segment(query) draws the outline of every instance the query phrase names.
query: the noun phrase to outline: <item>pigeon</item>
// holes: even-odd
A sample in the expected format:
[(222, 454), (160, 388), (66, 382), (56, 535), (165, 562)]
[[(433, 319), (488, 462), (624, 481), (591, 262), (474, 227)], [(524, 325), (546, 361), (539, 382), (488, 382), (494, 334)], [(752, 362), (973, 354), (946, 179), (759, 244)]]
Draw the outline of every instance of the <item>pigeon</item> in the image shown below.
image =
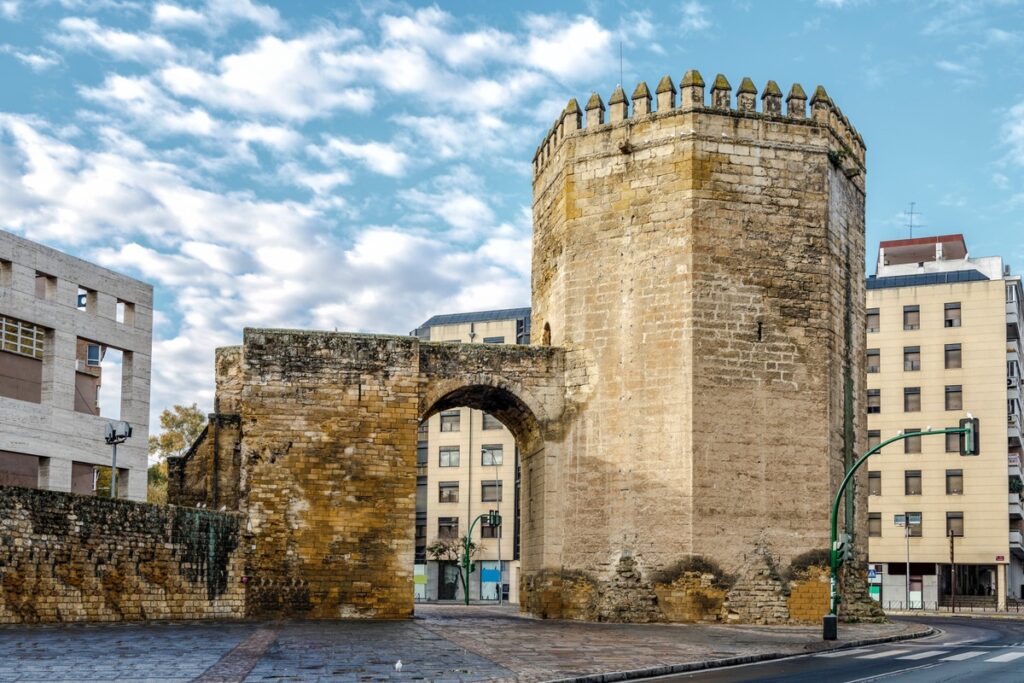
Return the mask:
[(400, 659), (395, 662), (394, 668), (396, 672), (401, 672), (403, 668), (403, 664), (401, 660)]

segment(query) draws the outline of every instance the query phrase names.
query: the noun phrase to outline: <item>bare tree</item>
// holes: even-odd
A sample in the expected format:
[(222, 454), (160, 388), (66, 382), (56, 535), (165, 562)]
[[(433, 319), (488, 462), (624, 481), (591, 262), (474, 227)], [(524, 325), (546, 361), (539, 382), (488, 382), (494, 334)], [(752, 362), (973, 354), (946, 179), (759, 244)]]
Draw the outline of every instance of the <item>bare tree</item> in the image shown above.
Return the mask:
[[(463, 589), (465, 595), (469, 593), (463, 569), (463, 565), (466, 548), (466, 535), (459, 538), (441, 538), (436, 540), (426, 548), (427, 555), (435, 561), (453, 563), (460, 568), (458, 575), (458, 580)], [(468, 545), (470, 562), (479, 553), (480, 547), (475, 543), (470, 541)]]

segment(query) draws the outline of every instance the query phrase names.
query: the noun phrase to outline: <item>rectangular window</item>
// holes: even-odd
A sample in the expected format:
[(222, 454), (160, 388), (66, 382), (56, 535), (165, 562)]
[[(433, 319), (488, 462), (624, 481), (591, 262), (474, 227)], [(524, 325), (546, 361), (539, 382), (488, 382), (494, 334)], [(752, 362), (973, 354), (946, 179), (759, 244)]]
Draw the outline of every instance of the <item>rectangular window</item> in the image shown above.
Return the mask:
[(919, 306), (914, 305), (912, 306), (904, 306), (903, 315), (903, 324), (904, 330), (918, 330), (920, 327), (920, 313)]
[(13, 278), (13, 267), (11, 262), (0, 258), (0, 286), (5, 287), (11, 287)]
[(880, 316), (878, 308), (874, 308), (866, 310), (866, 323), (868, 333), (875, 333), (879, 331), (880, 327)]
[(445, 411), (440, 414), (440, 432), (460, 432), (461, 410), (451, 410), (449, 411)]
[(955, 303), (946, 303), (944, 306), (944, 326), (948, 328), (961, 327), (961, 306), (959, 302)]
[(963, 406), (962, 395), (962, 385), (950, 385), (945, 387), (945, 408), (947, 411), (962, 410)]
[(868, 518), (869, 523), (868, 527), (869, 537), (879, 537), (882, 535), (881, 530), (881, 513), (869, 513)]
[(867, 373), (876, 373), (880, 372), (880, 353), (879, 349), (867, 349)]
[[(903, 439), (905, 453), (910, 454), (921, 453), (922, 436), (914, 436)], [(905, 428), (903, 433), (912, 433), (921, 431), (919, 427), (914, 427), (910, 428)]]
[(961, 344), (946, 344), (944, 348), (945, 368), (948, 369), (957, 369), (962, 367), (962, 351)]
[(921, 409), (921, 392), (920, 387), (908, 387), (904, 389), (904, 412), (919, 412)]
[(921, 495), (921, 471), (915, 470), (905, 471), (905, 495)]
[(904, 371), (919, 371), (921, 368), (921, 363), (920, 346), (910, 346), (908, 347), (904, 347)]
[(418, 441), (417, 446), (417, 466), (424, 466), (428, 464), (428, 441)]
[(958, 537), (964, 537), (964, 518), (962, 512), (946, 512), (946, 533), (947, 537), (953, 536)]
[(501, 536), (500, 529), (501, 531), (501, 526), (493, 527), (489, 525), (485, 519), (481, 521), (481, 538), (500, 538)]
[(79, 286), (77, 291), (76, 304), (76, 308), (80, 311), (89, 311), (90, 309), (94, 310), (96, 293), (83, 287)]
[(906, 512), (906, 523), (910, 531), (909, 535), (912, 537), (922, 537), (923, 518), (920, 512)]
[(115, 317), (116, 322), (130, 326), (134, 326), (135, 310), (135, 306), (133, 303), (118, 299), (116, 302)]
[(439, 503), (457, 503), (459, 499), (459, 482), (439, 482)]
[(867, 389), (867, 412), (870, 414), (875, 414), (880, 413), (881, 404), (880, 401), (880, 389)]
[(0, 350), (30, 357), (41, 360), (43, 356), (45, 333), (44, 328), (12, 318), (0, 316)]
[(446, 446), (444, 447), (440, 447), (439, 452), (440, 459), (439, 464), (440, 467), (460, 467), (460, 452), (458, 446)]
[(960, 447), (959, 448), (960, 434), (954, 433), (947, 433), (945, 436), (945, 453), (959, 453)]
[(87, 352), (86, 365), (94, 367), (101, 365), (102, 358), (101, 345), (91, 343), (87, 345)]
[(503, 424), (495, 417), (487, 413), (483, 413), (482, 420), (482, 430), (499, 430), (503, 428)]
[(35, 279), (35, 296), (40, 299), (51, 300), (55, 300), (57, 291), (57, 278), (36, 270)]
[(503, 446), (499, 444), (500, 445), (484, 445), (481, 447), (482, 451), (481, 466), (499, 466), (503, 464)]
[(879, 430), (869, 430), (868, 432), (867, 445), (869, 450), (877, 446), (881, 443), (881, 436)]
[(458, 538), (459, 530), (459, 517), (438, 517), (438, 538), (443, 539), (453, 539)]
[(962, 495), (964, 491), (963, 486), (963, 471), (959, 469), (945, 470), (946, 492), (947, 495)]
[(869, 471), (868, 476), (868, 495), (881, 496), (881, 471)]
[(417, 431), (418, 434), (426, 434), (428, 431), (428, 421), (424, 420), (419, 423)]
[(499, 479), (494, 481), (481, 481), (481, 500), (484, 502), (498, 502), (502, 500), (502, 483)]
[(504, 344), (505, 340), (504, 336), (498, 336), (494, 337), (483, 337), (483, 343), (488, 344)]
[(1008, 284), (1006, 287), (1007, 296), (1006, 297), (1006, 303), (1015, 303), (1017, 299), (1017, 295), (1016, 292), (1017, 288), (1016, 284)]

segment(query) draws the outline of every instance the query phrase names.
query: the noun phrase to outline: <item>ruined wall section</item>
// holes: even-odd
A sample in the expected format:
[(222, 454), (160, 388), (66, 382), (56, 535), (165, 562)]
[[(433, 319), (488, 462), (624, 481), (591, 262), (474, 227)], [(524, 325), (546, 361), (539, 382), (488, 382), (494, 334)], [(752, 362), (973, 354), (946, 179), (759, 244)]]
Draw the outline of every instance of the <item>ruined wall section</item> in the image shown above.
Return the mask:
[(240, 545), (241, 521), (239, 515), (13, 487), (0, 487), (0, 624), (54, 623), (167, 619), (241, 618), (244, 614), (244, 594)]
[(168, 457), (168, 504), (238, 511), (240, 504), (241, 469), (241, 420), (239, 414), (221, 414), (211, 413), (208, 417), (208, 423), (187, 452), (181, 457)]

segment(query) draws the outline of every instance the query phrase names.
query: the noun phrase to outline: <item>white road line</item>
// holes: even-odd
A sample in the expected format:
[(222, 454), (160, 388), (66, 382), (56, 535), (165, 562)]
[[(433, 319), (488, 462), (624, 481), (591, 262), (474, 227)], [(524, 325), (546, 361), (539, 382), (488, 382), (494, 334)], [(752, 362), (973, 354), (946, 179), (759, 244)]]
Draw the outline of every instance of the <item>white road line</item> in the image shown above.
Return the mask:
[(872, 648), (868, 647), (862, 648), (848, 649), (814, 655), (815, 657), (830, 658), (834, 658), (866, 653), (872, 651)]
[(875, 659), (906, 654), (912, 650), (901, 649), (899, 650), (885, 650), (871, 654), (859, 656), (858, 658), (865, 659)]
[(989, 653), (983, 649), (979, 651), (969, 651), (943, 658), (941, 661), (962, 661), (985, 654)]
[(991, 662), (995, 663), (1004, 662), (1009, 662), (1024, 657), (1024, 652), (1017, 651), (1015, 652), (1010, 652), (994, 657), (984, 660), (986, 662)]
[(949, 650), (929, 650), (931, 651), (918, 652), (910, 655), (899, 657), (902, 660), (919, 660), (942, 655), (947, 654)]

